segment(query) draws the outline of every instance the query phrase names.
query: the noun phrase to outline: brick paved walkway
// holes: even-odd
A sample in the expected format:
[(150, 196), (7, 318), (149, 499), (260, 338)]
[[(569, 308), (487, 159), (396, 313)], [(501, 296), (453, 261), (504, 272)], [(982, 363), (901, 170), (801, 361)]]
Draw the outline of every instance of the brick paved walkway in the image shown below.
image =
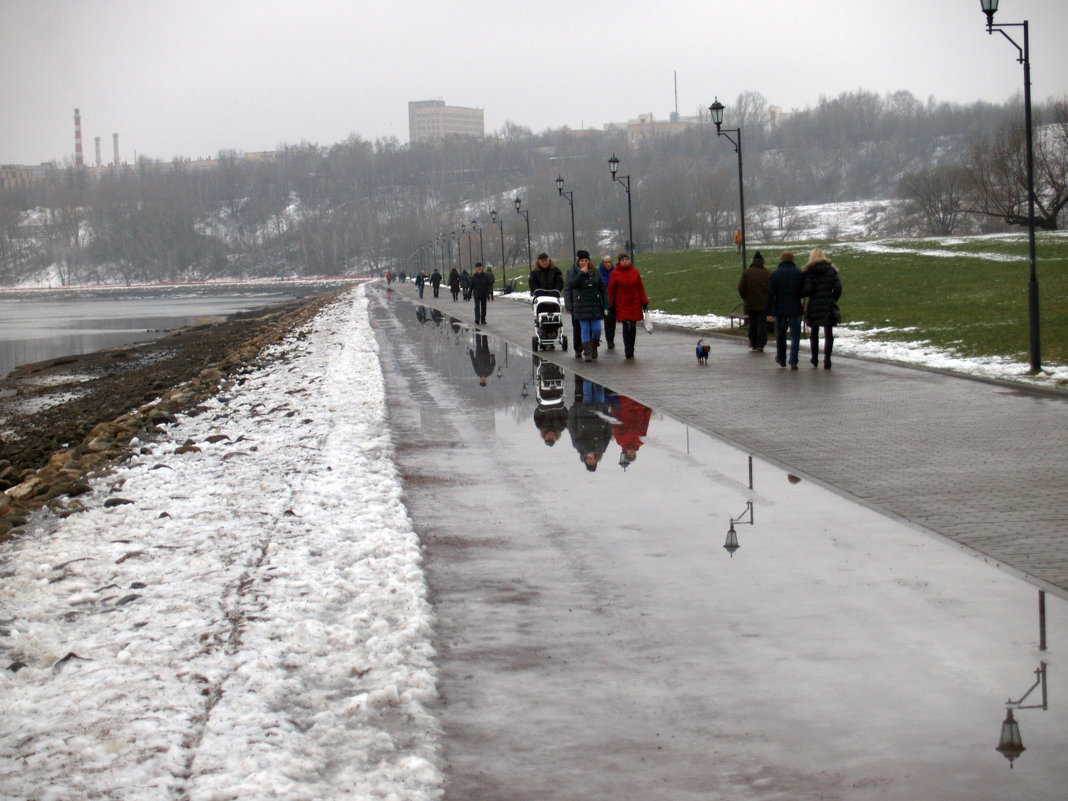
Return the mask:
[[(589, 364), (552, 350), (541, 355), (653, 408), (838, 491), (862, 503), (947, 538), (1052, 593), (1068, 599), (1068, 394), (1036, 391), (865, 359), (836, 356), (831, 372), (809, 365), (805, 340), (798, 372), (776, 367), (773, 344), (762, 354), (750, 353), (744, 337), (703, 335), (711, 350), (708, 367), (697, 367), (694, 352), (698, 333), (662, 328), (651, 335), (639, 330), (634, 361), (624, 361), (619, 333), (615, 352), (602, 347), (599, 362)], [(500, 298), (489, 304), (486, 330), (527, 349), (533, 332), (529, 305)], [(435, 300), (428, 289), (422, 302), (464, 320), (473, 321), (472, 303), (453, 302), (447, 292)], [(414, 285), (393, 283), (393, 291), (416, 299)]]

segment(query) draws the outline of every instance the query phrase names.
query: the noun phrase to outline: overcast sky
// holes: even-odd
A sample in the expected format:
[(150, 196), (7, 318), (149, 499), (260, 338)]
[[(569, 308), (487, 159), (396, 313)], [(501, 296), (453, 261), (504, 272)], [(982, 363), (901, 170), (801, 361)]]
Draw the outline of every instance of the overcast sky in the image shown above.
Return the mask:
[[(94, 164), (94, 137), (101, 137), (104, 163), (111, 161), (113, 132), (120, 134), (121, 158), (213, 157), (220, 149), (256, 151), (307, 141), (328, 146), (355, 133), (370, 140), (388, 136), (408, 142), (407, 101), (439, 98), (452, 105), (484, 107), (487, 132), (511, 122), (539, 131), (562, 126), (597, 127), (649, 112), (664, 120), (675, 107), (674, 72), (677, 76), (679, 112), (690, 116), (717, 96), (727, 105), (747, 89), (788, 110), (812, 106), (822, 97), (860, 89), (883, 93), (906, 88), (921, 99), (1001, 102), (1022, 90), (1022, 67), (1015, 62), (1016, 51), (999, 35), (987, 36), (979, 0), (752, 0), (737, 2), (709, 0), (466, 0), (289, 0), (0, 0), (0, 162), (29, 164), (74, 157), (73, 110), (81, 108), (85, 161)], [(998, 22), (1030, 21), (1034, 101), (1068, 94), (1068, 0), (1002, 0)]]

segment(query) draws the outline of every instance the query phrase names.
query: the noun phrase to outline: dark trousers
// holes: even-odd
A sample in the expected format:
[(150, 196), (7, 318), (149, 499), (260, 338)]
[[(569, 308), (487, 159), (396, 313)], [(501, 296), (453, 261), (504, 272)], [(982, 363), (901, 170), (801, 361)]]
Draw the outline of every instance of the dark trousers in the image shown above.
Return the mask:
[(474, 306), (475, 324), (480, 323), (485, 324), (486, 320), (487, 298), (485, 297), (474, 297)]
[(811, 360), (814, 365), (818, 364), (819, 360), (819, 337), (822, 328), (824, 335), (824, 364), (828, 366), (831, 362), (831, 358), (834, 340), (833, 325), (817, 325), (810, 328), (810, 338)]
[(604, 326), (604, 333), (606, 342), (609, 347), (613, 347), (615, 339), (616, 325), (617, 320), (615, 314), (606, 314), (603, 320)]
[(433, 285), (433, 295), (434, 299), (439, 297), (439, 293), (440, 285)]
[(754, 349), (762, 349), (766, 346), (768, 338), (766, 314), (764, 309), (758, 310), (747, 310), (748, 330), (748, 336), (750, 347)]
[(622, 336), (624, 347), (624, 352), (626, 357), (632, 357), (634, 354), (637, 326), (637, 321), (621, 320), (620, 325), (622, 329)]
[[(797, 365), (798, 361), (801, 324), (801, 315), (794, 316), (778, 316), (775, 323), (776, 335), (776, 360), (781, 364)], [(789, 360), (787, 360), (787, 335), (790, 339)]]
[(581, 353), (582, 334), (580, 321), (571, 315), (573, 331), (573, 345), (576, 355), (580, 355)]

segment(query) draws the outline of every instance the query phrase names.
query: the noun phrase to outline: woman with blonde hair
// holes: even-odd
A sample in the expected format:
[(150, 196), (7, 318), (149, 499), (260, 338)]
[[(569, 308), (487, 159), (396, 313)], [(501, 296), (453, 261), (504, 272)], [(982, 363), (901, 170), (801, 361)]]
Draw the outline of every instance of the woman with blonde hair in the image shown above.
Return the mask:
[(842, 286), (837, 268), (821, 248), (817, 247), (812, 250), (808, 261), (802, 269), (801, 298), (807, 298), (805, 318), (810, 330), (811, 364), (818, 368), (819, 360), (819, 343), (820, 329), (824, 331), (824, 369), (831, 370), (831, 359), (834, 337), (833, 328), (840, 320), (837, 303), (842, 293)]

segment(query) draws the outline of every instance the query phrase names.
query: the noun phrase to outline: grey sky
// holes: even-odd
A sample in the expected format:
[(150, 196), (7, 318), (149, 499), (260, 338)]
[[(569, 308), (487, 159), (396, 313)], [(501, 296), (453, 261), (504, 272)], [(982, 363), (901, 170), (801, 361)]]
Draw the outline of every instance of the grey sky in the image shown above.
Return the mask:
[[(256, 151), (305, 140), (326, 146), (355, 133), (367, 139), (394, 136), (407, 143), (407, 101), (441, 97), (451, 105), (484, 107), (487, 131), (498, 129), (509, 120), (537, 131), (563, 126), (596, 127), (649, 112), (664, 120), (674, 108), (673, 72), (677, 71), (679, 111), (688, 116), (717, 97), (729, 105), (743, 90), (757, 91), (786, 110), (813, 105), (821, 97), (861, 88), (881, 93), (905, 88), (920, 98), (964, 102), (980, 99), (1002, 102), (1022, 89), (1022, 70), (1012, 46), (999, 35), (988, 36), (978, 0), (750, 0), (741, 3), (706, 0), (469, 0), (463, 4), (438, 0), (232, 0), (0, 0), (0, 163), (31, 163), (74, 156), (73, 109), (81, 108), (86, 162), (94, 162), (93, 139), (100, 136), (105, 163), (111, 160), (111, 133), (119, 132), (122, 158), (212, 157), (221, 149)], [(1068, 94), (1067, 0), (1002, 0), (998, 22), (1030, 21), (1034, 100)]]

